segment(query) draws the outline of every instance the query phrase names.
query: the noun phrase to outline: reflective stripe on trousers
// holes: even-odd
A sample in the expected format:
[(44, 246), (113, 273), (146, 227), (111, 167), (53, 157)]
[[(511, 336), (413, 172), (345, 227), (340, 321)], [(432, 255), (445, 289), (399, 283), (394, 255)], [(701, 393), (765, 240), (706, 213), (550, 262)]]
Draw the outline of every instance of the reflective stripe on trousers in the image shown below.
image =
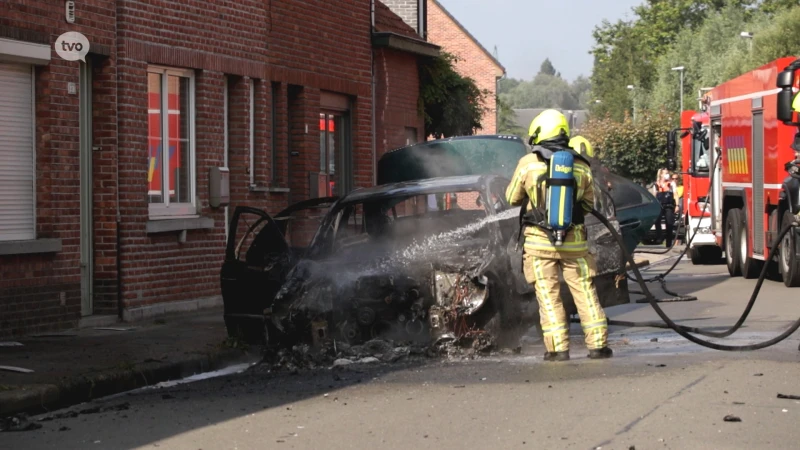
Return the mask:
[(563, 277), (571, 292), (579, 314), (587, 348), (598, 349), (607, 346), (607, 320), (604, 312), (599, 303), (593, 280), (595, 273), (594, 262), (591, 256), (572, 258), (553, 259), (525, 255), (525, 273), (527, 281), (534, 285), (539, 304), (540, 318), (544, 336), (545, 345), (548, 351), (567, 351), (569, 347), (568, 329), (569, 325), (560, 295), (559, 268), (563, 273)]

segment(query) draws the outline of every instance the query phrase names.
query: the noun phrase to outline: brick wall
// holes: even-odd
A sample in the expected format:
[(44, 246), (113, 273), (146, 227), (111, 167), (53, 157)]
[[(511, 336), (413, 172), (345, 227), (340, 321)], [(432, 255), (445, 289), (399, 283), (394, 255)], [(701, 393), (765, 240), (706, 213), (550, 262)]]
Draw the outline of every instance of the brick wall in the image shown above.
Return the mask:
[[(0, 36), (50, 44), (63, 32), (73, 30), (86, 34), (93, 48), (105, 56), (96, 59), (93, 72), (93, 194), (95, 314), (117, 314), (119, 288), (125, 309), (219, 295), (219, 272), (225, 247), (225, 211), (209, 207), (208, 169), (224, 164), (224, 149), (227, 143), (231, 185), (231, 211), (238, 205), (256, 206), (273, 213), (309, 196), (309, 175), (319, 171), (319, 116), (322, 98), (330, 92), (347, 96), (350, 104), (353, 186), (372, 186), (374, 172), (372, 81), (373, 60), (369, 0), (359, 0), (183, 1), (88, 0), (77, 4), (77, 24), (66, 24), (62, 2), (11, 0), (11, 8), (0, 17)], [(40, 238), (62, 238), (63, 250), (56, 254), (0, 256), (0, 336), (74, 327), (80, 318), (79, 151), (78, 95), (66, 95), (67, 82), (78, 83), (79, 63), (64, 61), (54, 53), (50, 64), (37, 69), (37, 231)], [(198, 215), (213, 219), (213, 229), (188, 230), (182, 243), (178, 232), (148, 233), (148, 67), (153, 65), (192, 70), (195, 82), (195, 165)], [(405, 144), (405, 128), (423, 126), (416, 113), (417, 77), (414, 57), (387, 51), (385, 59), (391, 78), (381, 98), (385, 149)], [(250, 85), (255, 86), (254, 119), (255, 166), (250, 167)], [(250, 171), (258, 188), (250, 189)]]
[(377, 159), (386, 152), (406, 145), (407, 136), (406, 131), (411, 128), (416, 129), (415, 141), (419, 141), (424, 132), (424, 120), (418, 111), (419, 83), (417, 60), (415, 55), (387, 49), (380, 49), (375, 51), (376, 97), (376, 131)]
[[(53, 50), (50, 65), (37, 67), (35, 84), (36, 156), (36, 233), (38, 238), (57, 238), (62, 240), (63, 251), (56, 253), (0, 256), (0, 337), (26, 332), (30, 333), (76, 325), (80, 316), (80, 259), (79, 96), (67, 94), (68, 83), (79, 84), (79, 62), (64, 61)], [(111, 0), (92, 0), (80, 3), (76, 21), (73, 25), (64, 21), (64, 3), (42, 0), (4, 1), (0, 18), (0, 37), (52, 45), (57, 36), (67, 31), (79, 31), (88, 37), (94, 51), (107, 54), (108, 58), (99, 62), (95, 77), (95, 99), (102, 99), (113, 96), (115, 79), (114, 68), (114, 53), (115, 2)], [(113, 164), (115, 141), (115, 111), (111, 108), (97, 108), (95, 112), (95, 141), (103, 148), (94, 155), (95, 191), (115, 183), (108, 175)], [(98, 267), (97, 291), (114, 290), (115, 281), (108, 278), (109, 258), (114, 258), (114, 248), (106, 233), (97, 233), (95, 257)], [(95, 210), (98, 227), (109, 227), (105, 198), (97, 194)], [(105, 85), (106, 89), (98, 89), (98, 84)]]
[(503, 70), (481, 46), (473, 40), (443, 8), (436, 0), (430, 0), (428, 3), (427, 18), (428, 40), (433, 43), (442, 47), (443, 51), (453, 54), (459, 59), (456, 65), (457, 71), (464, 76), (472, 78), (480, 89), (488, 91), (487, 100), (485, 104), (487, 110), (481, 121), (482, 129), (477, 130), (477, 134), (496, 134), (497, 130), (496, 83), (497, 78), (503, 74)]
[[(221, 208), (208, 207), (208, 169), (223, 164), (225, 88), (228, 94), (228, 141), (231, 188), (231, 211), (238, 205), (250, 205), (275, 214), (291, 202), (309, 198), (308, 174), (319, 168), (319, 128), (320, 90), (347, 94), (354, 99), (353, 124), (353, 151), (357, 184), (364, 185), (360, 170), (372, 171), (371, 159), (360, 161), (366, 155), (371, 158), (371, 124), (356, 112), (371, 111), (369, 8), (368, 0), (338, 2), (277, 0), (238, 2), (235, 8), (228, 2), (187, 1), (180, 9), (170, 8), (171, 1), (146, 5), (135, 1), (119, 2), (119, 72), (125, 81), (119, 96), (121, 133), (120, 151), (124, 173), (121, 177), (124, 216), (123, 273), (125, 308), (134, 308), (156, 303), (206, 297), (219, 294), (219, 271), (224, 251), (224, 214)], [(185, 243), (178, 242), (177, 233), (147, 234), (146, 165), (146, 72), (148, 64), (194, 69), (196, 80), (196, 166), (199, 215), (213, 218), (216, 225), (212, 230), (188, 230)], [(254, 166), (250, 166), (250, 87), (254, 85)], [(291, 188), (291, 193), (268, 191), (269, 187)], [(272, 126), (273, 102), (276, 110), (276, 130)], [(251, 172), (256, 189), (251, 189)], [(273, 168), (273, 147), (277, 167)]]
[(420, 0), (381, 0), (381, 2), (387, 6), (407, 24), (415, 30), (418, 30), (418, 13)]

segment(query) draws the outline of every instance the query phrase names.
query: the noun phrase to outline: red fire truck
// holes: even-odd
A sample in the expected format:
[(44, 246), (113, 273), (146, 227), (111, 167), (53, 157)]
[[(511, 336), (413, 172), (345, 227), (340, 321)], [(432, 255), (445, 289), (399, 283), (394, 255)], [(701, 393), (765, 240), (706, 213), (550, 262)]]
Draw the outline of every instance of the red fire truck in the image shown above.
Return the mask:
[(681, 138), (684, 191), (684, 206), (687, 239), (698, 229), (689, 251), (694, 264), (709, 263), (722, 258), (723, 250), (730, 276), (758, 277), (764, 264), (769, 264), (773, 277), (782, 277), (785, 284), (791, 287), (800, 286), (800, 252), (796, 232), (789, 232), (781, 243), (779, 254), (767, 261), (768, 251), (784, 224), (791, 221), (799, 209), (800, 181), (787, 173), (794, 156), (793, 143), (797, 132), (796, 113), (792, 111), (792, 101), (799, 85), (793, 74), (800, 66), (800, 61), (790, 57), (779, 59), (713, 88), (701, 100), (701, 111), (684, 111), (680, 128), (671, 132), (668, 141), (668, 156), (673, 166), (678, 132)]

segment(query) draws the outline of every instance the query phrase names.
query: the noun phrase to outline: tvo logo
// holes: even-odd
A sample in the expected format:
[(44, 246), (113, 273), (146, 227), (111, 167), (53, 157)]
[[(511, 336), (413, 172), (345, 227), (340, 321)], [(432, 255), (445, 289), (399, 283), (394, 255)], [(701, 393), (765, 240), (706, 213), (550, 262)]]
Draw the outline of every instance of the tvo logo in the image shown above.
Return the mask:
[(57, 54), (63, 59), (70, 61), (74, 61), (79, 60), (85, 62), (85, 57), (88, 53), (90, 48), (90, 44), (87, 38), (82, 33), (72, 31), (64, 33), (57, 38), (54, 45), (54, 48)]

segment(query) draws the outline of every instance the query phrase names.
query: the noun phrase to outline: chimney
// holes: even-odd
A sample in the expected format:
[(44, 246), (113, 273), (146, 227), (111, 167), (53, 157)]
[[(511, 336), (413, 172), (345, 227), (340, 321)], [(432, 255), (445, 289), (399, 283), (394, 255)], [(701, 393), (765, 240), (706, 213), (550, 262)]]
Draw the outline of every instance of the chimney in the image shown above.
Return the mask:
[(427, 40), (427, 0), (381, 0), (389, 9), (402, 18), (404, 22), (416, 30), (417, 33), (422, 39)]

